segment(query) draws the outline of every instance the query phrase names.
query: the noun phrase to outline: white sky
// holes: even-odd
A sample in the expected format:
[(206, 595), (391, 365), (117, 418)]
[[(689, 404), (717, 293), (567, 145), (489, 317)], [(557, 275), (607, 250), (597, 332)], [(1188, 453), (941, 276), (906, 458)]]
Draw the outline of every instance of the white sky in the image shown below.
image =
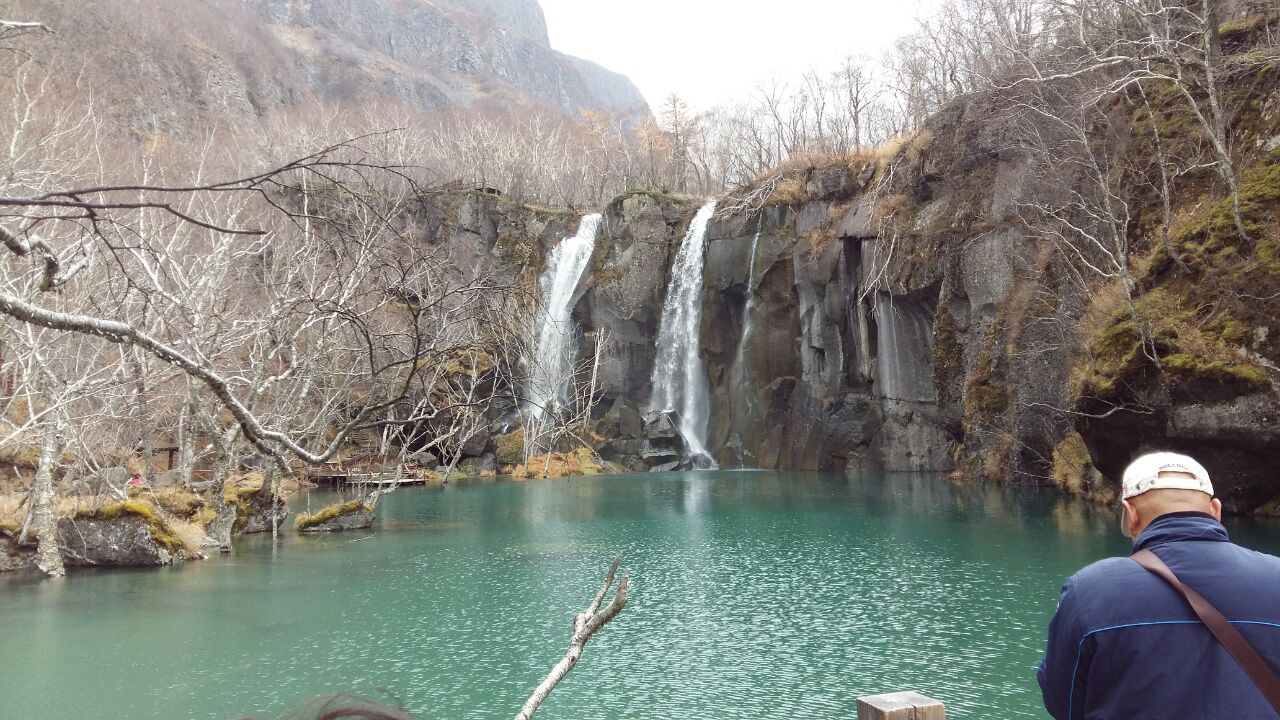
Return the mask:
[(758, 80), (774, 75), (791, 79), (808, 70), (833, 70), (846, 55), (861, 54), (877, 59), (895, 38), (913, 29), (915, 18), (927, 13), (937, 0), (541, 0), (554, 49), (598, 63), (632, 78), (656, 112), (669, 92), (676, 91), (699, 110), (746, 95)]

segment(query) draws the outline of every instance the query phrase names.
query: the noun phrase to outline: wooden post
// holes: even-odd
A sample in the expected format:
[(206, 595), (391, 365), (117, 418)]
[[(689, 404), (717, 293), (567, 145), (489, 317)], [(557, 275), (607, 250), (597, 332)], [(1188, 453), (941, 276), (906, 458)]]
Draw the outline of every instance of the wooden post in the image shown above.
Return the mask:
[(912, 691), (908, 691), (857, 698), (857, 720), (945, 720), (945, 710), (942, 703)]

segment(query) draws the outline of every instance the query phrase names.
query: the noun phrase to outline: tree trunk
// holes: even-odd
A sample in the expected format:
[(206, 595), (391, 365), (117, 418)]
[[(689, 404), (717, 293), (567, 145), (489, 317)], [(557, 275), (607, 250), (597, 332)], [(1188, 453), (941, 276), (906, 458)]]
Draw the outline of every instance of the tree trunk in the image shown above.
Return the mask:
[(1201, 0), (1202, 24), (1202, 50), (1204, 58), (1205, 86), (1210, 108), (1210, 119), (1211, 143), (1219, 159), (1219, 169), (1231, 195), (1233, 222), (1241, 239), (1247, 243), (1254, 242), (1243, 223), (1240, 192), (1229, 145), (1228, 126), (1225, 110), (1219, 96), (1217, 73), (1221, 60), (1221, 41), (1216, 7), (1213, 0)]
[(179, 416), (178, 435), (178, 445), (179, 449), (178, 468), (179, 481), (182, 487), (190, 488), (192, 483), (195, 449), (195, 412), (194, 401), (189, 401), (183, 405)]
[(215, 517), (206, 530), (211, 544), (217, 545), (222, 552), (231, 552), (231, 534), (237, 518), (237, 510), (236, 505), (225, 500), (225, 485), (229, 472), (231, 457), (227, 450), (220, 448), (214, 460), (212, 471), (212, 486), (210, 490), (210, 505), (215, 511)]
[(61, 452), (61, 444), (57, 432), (50, 428), (44, 435), (41, 452), (34, 483), (34, 522), (38, 544), (37, 549), (37, 566), (50, 577), (59, 577), (66, 575), (58, 544), (53, 472)]

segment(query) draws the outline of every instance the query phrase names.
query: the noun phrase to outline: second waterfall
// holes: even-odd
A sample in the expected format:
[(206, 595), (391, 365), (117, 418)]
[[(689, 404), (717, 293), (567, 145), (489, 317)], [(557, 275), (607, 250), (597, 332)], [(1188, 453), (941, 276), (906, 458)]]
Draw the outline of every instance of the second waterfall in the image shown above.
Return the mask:
[(572, 380), (574, 327), (571, 317), (574, 301), (593, 252), (597, 233), (602, 220), (600, 213), (582, 217), (576, 234), (561, 241), (552, 252), (540, 281), (545, 302), (537, 319), (536, 347), (535, 354), (527, 360), (530, 364), (529, 408), (535, 418), (541, 417), (546, 410), (555, 408), (563, 402)]
[(650, 412), (676, 412), (679, 429), (685, 440), (690, 456), (709, 462), (711, 457), (706, 447), (710, 405), (707, 372), (700, 354), (703, 276), (706, 232), (717, 205), (712, 201), (703, 206), (693, 219), (675, 257), (661, 317), (656, 345), (657, 354), (652, 376), (652, 393), (649, 405)]

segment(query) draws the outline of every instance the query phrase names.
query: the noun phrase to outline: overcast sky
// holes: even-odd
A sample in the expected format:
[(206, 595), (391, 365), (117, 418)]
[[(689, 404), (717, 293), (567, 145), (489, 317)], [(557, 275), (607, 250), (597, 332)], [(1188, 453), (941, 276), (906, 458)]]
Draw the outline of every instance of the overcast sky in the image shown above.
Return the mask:
[(629, 0), (541, 0), (554, 49), (593, 61), (630, 77), (639, 87), (655, 111), (670, 92), (677, 91), (700, 110), (743, 95), (760, 79), (775, 75), (794, 77), (810, 69), (831, 70), (848, 54), (864, 54), (876, 59), (897, 37), (911, 30), (916, 17), (926, 13), (935, 0)]

